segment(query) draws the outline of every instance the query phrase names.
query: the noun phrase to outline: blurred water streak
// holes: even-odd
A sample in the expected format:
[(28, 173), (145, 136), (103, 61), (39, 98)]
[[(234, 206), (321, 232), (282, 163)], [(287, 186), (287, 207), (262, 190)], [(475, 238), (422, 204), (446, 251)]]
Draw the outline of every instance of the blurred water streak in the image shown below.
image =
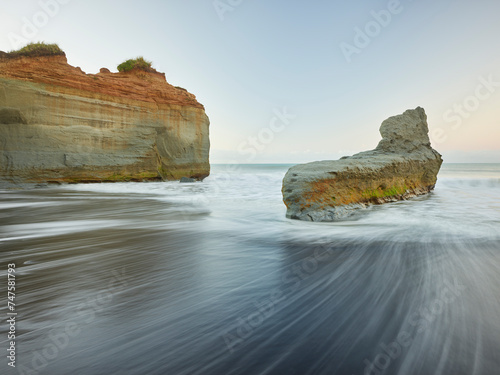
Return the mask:
[[(286, 220), (280, 189), (286, 165), (214, 166), (212, 175), (204, 183), (182, 184), (175, 182), (71, 185), (24, 190), (3, 190), (0, 197), (0, 279), (6, 281), (7, 263), (17, 263), (17, 307), (19, 314), (17, 345), (18, 370), (35, 370), (40, 374), (172, 374), (176, 375), (237, 374), (498, 374), (500, 362), (500, 165), (444, 165), (435, 192), (427, 196), (368, 209), (354, 220), (335, 223), (311, 223)], [(0, 347), (7, 348), (7, 324), (0, 325)], [(6, 298), (0, 310), (6, 316)], [(5, 356), (0, 366), (7, 368)]]

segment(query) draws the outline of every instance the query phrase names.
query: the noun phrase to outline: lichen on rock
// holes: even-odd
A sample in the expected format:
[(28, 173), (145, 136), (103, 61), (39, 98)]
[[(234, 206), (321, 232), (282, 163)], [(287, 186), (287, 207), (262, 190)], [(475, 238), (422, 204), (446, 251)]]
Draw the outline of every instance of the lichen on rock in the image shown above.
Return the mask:
[(423, 108), (419, 107), (413, 110), (407, 110), (403, 114), (391, 117), (384, 121), (380, 128), (382, 139), (374, 150), (363, 152), (334, 161), (322, 161), (299, 165), (290, 168), (284, 178), (282, 191), (288, 218), (311, 221), (333, 221), (342, 219), (370, 205), (397, 201), (428, 193), (434, 188), (442, 161), (441, 155), (431, 147), (428, 135), (427, 117)]

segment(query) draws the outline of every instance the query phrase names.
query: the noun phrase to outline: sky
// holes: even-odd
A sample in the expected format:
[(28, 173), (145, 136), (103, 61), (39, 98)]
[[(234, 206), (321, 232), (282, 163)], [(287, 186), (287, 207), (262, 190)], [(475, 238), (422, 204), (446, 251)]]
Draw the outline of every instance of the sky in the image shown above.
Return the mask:
[(155, 68), (165, 73), (168, 83), (186, 88), (203, 104), (210, 119), (211, 163), (299, 163), (317, 160), (333, 159), (374, 148), (380, 139), (379, 128), (384, 119), (421, 105), (427, 112), (432, 146), (442, 154), (445, 162), (500, 162), (500, 47), (498, 49), (500, 0), (374, 0), (370, 1), (226, 0), (98, 0), (0, 0), (0, 51), (14, 50), (29, 42), (43, 41), (58, 44), (64, 50), (71, 65), (81, 67), (86, 73), (97, 73), (102, 66), (116, 72), (116, 66), (127, 59), (140, 56), (152, 61)]

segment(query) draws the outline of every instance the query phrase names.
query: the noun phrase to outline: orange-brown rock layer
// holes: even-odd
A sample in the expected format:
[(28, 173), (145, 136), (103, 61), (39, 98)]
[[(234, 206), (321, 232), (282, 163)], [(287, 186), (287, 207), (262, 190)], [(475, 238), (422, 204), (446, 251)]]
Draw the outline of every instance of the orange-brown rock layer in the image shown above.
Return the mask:
[(183, 106), (189, 106), (204, 109), (203, 105), (198, 102), (195, 96), (182, 88), (173, 86), (167, 83), (164, 73), (155, 73), (138, 70), (118, 73), (108, 73), (103, 69), (104, 73), (92, 74), (86, 74), (80, 68), (69, 65), (65, 56), (45, 56), (35, 57), (0, 58), (0, 78), (15, 79), (29, 82), (47, 84), (47, 88), (56, 92), (69, 90), (82, 96), (92, 98), (104, 98), (110, 96), (114, 98), (133, 99), (143, 102), (149, 102), (155, 104), (175, 104)]
[(64, 56), (0, 58), (0, 178), (13, 181), (57, 181), (66, 182), (177, 179), (184, 177), (203, 178), (209, 174), (209, 121), (202, 106), (195, 97), (184, 89), (175, 87), (167, 83), (163, 73), (136, 71), (124, 73), (111, 73), (85, 74), (79, 69), (67, 64), (65, 55)]

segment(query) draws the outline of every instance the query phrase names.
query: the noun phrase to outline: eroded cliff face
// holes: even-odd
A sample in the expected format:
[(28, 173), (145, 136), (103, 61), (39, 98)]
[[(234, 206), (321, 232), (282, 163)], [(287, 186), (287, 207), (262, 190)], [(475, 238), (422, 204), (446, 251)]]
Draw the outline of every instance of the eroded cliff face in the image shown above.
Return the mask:
[(380, 128), (382, 139), (376, 149), (364, 152), (335, 161), (322, 161), (299, 165), (290, 168), (284, 178), (282, 191), (288, 218), (310, 221), (333, 221), (344, 218), (371, 204), (380, 204), (405, 199), (427, 193), (434, 188), (442, 161), (440, 154), (431, 147), (428, 135), (427, 117), (424, 110), (419, 107), (414, 110), (409, 110), (400, 115), (394, 116), (384, 121)]
[(81, 69), (70, 66), (64, 56), (30, 57), (7, 58), (0, 55), (0, 179), (16, 182), (42, 182), (46, 181), (73, 182), (179, 179), (184, 176), (201, 179), (209, 175), (209, 120), (202, 105), (186, 90), (168, 84), (164, 74), (137, 70), (125, 73), (111, 73), (103, 68), (99, 74), (85, 74)]

